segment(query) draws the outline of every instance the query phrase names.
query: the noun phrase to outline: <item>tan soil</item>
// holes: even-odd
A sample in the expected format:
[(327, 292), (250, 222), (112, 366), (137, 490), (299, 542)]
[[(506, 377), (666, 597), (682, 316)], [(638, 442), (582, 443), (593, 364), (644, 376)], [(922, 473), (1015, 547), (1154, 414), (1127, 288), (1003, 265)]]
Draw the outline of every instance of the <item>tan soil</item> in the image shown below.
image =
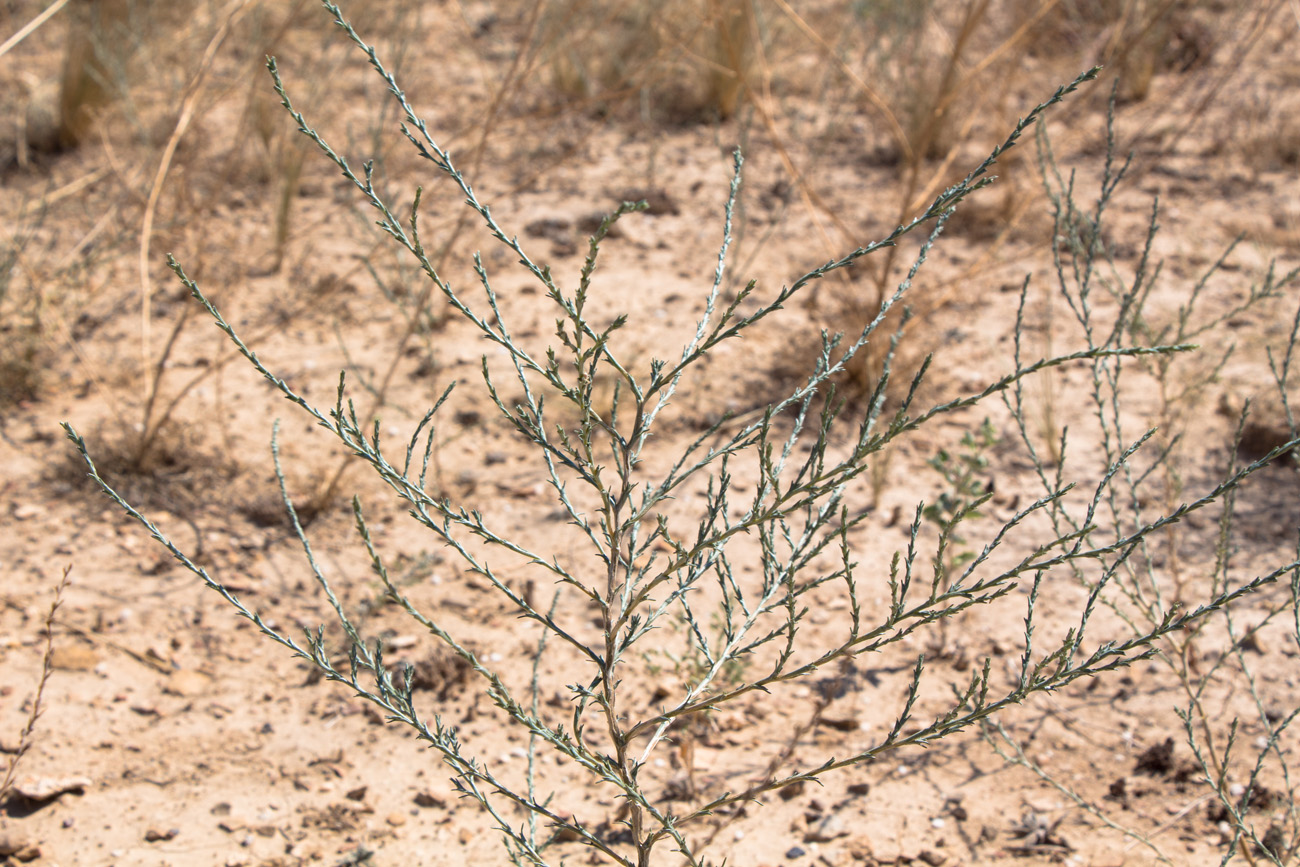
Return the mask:
[[(512, 382), (502, 356), (456, 318), (404, 343), (404, 312), (425, 284), (365, 226), (373, 217), (320, 156), (305, 152), (284, 244), (277, 252), (275, 214), (299, 148), (287, 117), (267, 112), (256, 43), (243, 29), (222, 47), (166, 181), (150, 250), (152, 359), (190, 309), (161, 374), (164, 401), (194, 381), (138, 473), (126, 476), (144, 407), (137, 246), (149, 185), (213, 22), (200, 16), (133, 68), (135, 97), (80, 148), (2, 167), (0, 233), (27, 238), (4, 302), (20, 324), (39, 296), (39, 388), (2, 410), (0, 526), (0, 746), (14, 750), (40, 675), (44, 616), (65, 566), (72, 576), (54, 631), (54, 670), (20, 781), (70, 789), (52, 799), (11, 798), (0, 821), (1, 857), (43, 865), (506, 864), (502, 848), (483, 813), (454, 793), (437, 754), (261, 636), (86, 482), (58, 423), (67, 420), (86, 436), (106, 475), (216, 578), (292, 637), (323, 622), (338, 647), (339, 632), (280, 510), (268, 448), (276, 417), (293, 495), (304, 504), (330, 479), (342, 451), (259, 379), (196, 310), (161, 261), (171, 251), (279, 376), (327, 407), (345, 366), (359, 407), (397, 357), (382, 423), (386, 438), (399, 443), (453, 378), (461, 384), (440, 417), (432, 484), (524, 544), (588, 572), (538, 460), (485, 399), (479, 371), (483, 353), (498, 382)], [(760, 300), (807, 269), (889, 231), (898, 206), (897, 169), (868, 157), (888, 142), (856, 103), (793, 85), (776, 129), (820, 201), (813, 209), (792, 187), (771, 131), (744, 110), (723, 123), (642, 123), (633, 108), (599, 119), (547, 96), (543, 64), (483, 119), (528, 20), (507, 4), (442, 3), (403, 23), (395, 14), (356, 23), (390, 55), (406, 48), (403, 85), (501, 222), (571, 287), (581, 266), (591, 219), (627, 198), (650, 197), (652, 213), (627, 217), (605, 246), (589, 312), (596, 323), (629, 314), (619, 346), (638, 366), (676, 352), (693, 330), (714, 268), (733, 145), (744, 143), (748, 160), (732, 274), (758, 278)], [(1223, 32), (1208, 64), (1156, 73), (1146, 99), (1119, 108), (1119, 140), (1138, 150), (1131, 178), (1112, 209), (1111, 236), (1131, 269), (1154, 195), (1163, 201), (1157, 252), (1166, 265), (1151, 307), (1168, 315), (1235, 235), (1246, 235), (1202, 299), (1207, 318), (1230, 308), (1275, 258), (1283, 272), (1300, 258), (1300, 186), (1294, 161), (1295, 21), (1281, 4), (1246, 57), (1233, 55), (1250, 18), (1205, 5), (1196, 21)], [(926, 749), (906, 749), (693, 828), (708, 858), (733, 864), (1145, 865), (1156, 857), (967, 732)], [(318, 558), (368, 635), (417, 667), (420, 706), (458, 727), (468, 752), (519, 781), (527, 744), (428, 635), (384, 601), (356, 536), (348, 501), (355, 490), (399, 582), (519, 688), (527, 684), (536, 635), (356, 465), (307, 529)], [(1181, 864), (1217, 864), (1223, 850), (1216, 816), (1174, 711), (1186, 701), (1168, 666), (1154, 660), (1029, 701), (1001, 719), (1051, 775)], [(937, 353), (921, 403), (966, 395), (1011, 368), (1010, 321), (1024, 274), (1031, 271), (1029, 354), (1080, 348), (1069, 311), (1053, 290), (1045, 204), (1025, 159), (1004, 184), (971, 203), (920, 275), (903, 367)], [(468, 254), (481, 249), (518, 340), (538, 351), (553, 337), (554, 307), (462, 208), (449, 184), (404, 148), (376, 77), (310, 5), (274, 47), (291, 96), (357, 166), (372, 154), (370, 127), (384, 134), (379, 181), (402, 202), (423, 184), (426, 246), (454, 237), (445, 272), (460, 292), (480, 303)], [(1022, 652), (1024, 592), (840, 672), (840, 695), (792, 748), (785, 771), (865, 748), (894, 722), (917, 652), (932, 656), (917, 715), (934, 713), (986, 657), (1005, 686)], [(688, 379), (646, 461), (654, 467), (723, 413), (754, 411), (804, 374), (820, 327), (836, 328), (871, 283), (869, 265), (714, 356)], [(891, 453), (878, 503), (864, 480), (849, 495), (873, 516), (851, 535), (868, 613), (882, 610), (888, 557), (905, 547), (911, 511), (942, 489), (927, 460), (990, 414), (1003, 437), (990, 466), (997, 496), (967, 535), (976, 546), (1040, 490), (1000, 404), (927, 426)], [(812, 716), (824, 679), (745, 699), (662, 749), (651, 776), (691, 803), (754, 780)], [(1203, 336), (1209, 354), (1236, 342), (1237, 353), (1191, 410), (1185, 499), (1209, 488), (1229, 461), (1233, 410), (1269, 389), (1265, 346), (1281, 346), (1295, 309), (1295, 289)], [(1234, 575), (1241, 581), (1293, 558), (1298, 515), (1294, 467), (1266, 469), (1242, 497)], [(1091, 203), (1101, 162), (1104, 99), (1093, 92), (1053, 113), (1059, 163), (1079, 169), (1080, 202)], [(0, 105), (11, 114), (61, 68), (64, 24), (58, 18), (0, 60)], [(1250, 658), (1270, 710), (1300, 706), (1296, 640), (1281, 619), (1262, 633)], [(1184, 523), (1164, 575), (1194, 602), (1209, 597), (1217, 511)], [(616, 833), (617, 799), (546, 756), (541, 773), (566, 811)], [(1070, 425), (1072, 454), (1096, 455), (1085, 367), (1052, 376), (1056, 425)], [(1241, 681), (1211, 687), (1212, 728), (1220, 738), (1241, 714), (1240, 749), (1251, 749), (1262, 732)], [(1062, 575), (1044, 588), (1038, 628), (1044, 647), (1074, 625), (1085, 592)], [(1048, 94), (1064, 75), (1043, 58), (1026, 57), (1005, 100), (1014, 115)], [(578, 662), (553, 652), (543, 667), (543, 712), (563, 721)], [(799, 636), (813, 645), (836, 640), (847, 624), (847, 603), (828, 588)], [(954, 181), (1008, 123), (991, 113), (946, 171)], [(548, 579), (498, 555), (503, 576), (548, 601)], [(1158, 396), (1139, 378), (1131, 394), (1129, 434), (1145, 426)], [(642, 681), (624, 685), (646, 707), (656, 687), (678, 688), (670, 667), (653, 675), (639, 662)], [(817, 79), (815, 51), (772, 59), (783, 74)], [(1280, 585), (1241, 605), (1237, 621), (1252, 624), (1287, 591)], [(584, 639), (597, 636), (590, 614), (571, 594), (559, 609)], [(7, 2), (0, 36), (33, 17), (45, 3)], [(1048, 528), (1030, 521), (1005, 558), (1025, 552)], [(368, 256), (404, 307), (384, 296), (361, 260)], [(1285, 809), (1284, 797), (1259, 812), (1260, 833)], [(1199, 116), (1189, 107), (1224, 82)]]

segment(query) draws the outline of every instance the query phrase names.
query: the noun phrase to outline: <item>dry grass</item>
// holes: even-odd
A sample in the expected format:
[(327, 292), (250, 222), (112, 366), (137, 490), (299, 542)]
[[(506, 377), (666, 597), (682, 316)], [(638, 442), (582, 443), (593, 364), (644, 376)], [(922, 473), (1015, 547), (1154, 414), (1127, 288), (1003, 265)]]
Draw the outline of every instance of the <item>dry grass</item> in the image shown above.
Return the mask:
[[(855, 17), (799, 21), (800, 28), (826, 59), (839, 63), (847, 87), (830, 99), (855, 98), (890, 131), (871, 153), (873, 162), (896, 167), (899, 178), (894, 224), (906, 221), (955, 179), (955, 167), (988, 150), (995, 132), (1013, 122), (1030, 81), (1046, 86), (1097, 64), (1107, 68), (1101, 82), (1072, 107), (1074, 127), (1099, 128), (1112, 91), (1121, 109), (1141, 118), (1121, 148), (1134, 147), (1146, 137), (1171, 150), (1188, 130), (1165, 130), (1195, 119), (1212, 95), (1237, 73), (1260, 37), (1259, 26), (1218, 35), (1213, 28), (1216, 4), (1191, 0), (972, 0), (959, 4), (878, 2), (854, 4)], [(998, 186), (964, 203), (946, 229), (981, 248), (966, 277), (973, 279), (1000, 259), (1012, 240), (1045, 240), (1048, 228), (1033, 155), (1014, 149), (997, 166)], [(868, 272), (854, 275), (851, 283), (832, 283), (813, 301), (817, 317), (852, 335), (868, 324), (902, 275), (908, 258), (893, 250)], [(848, 365), (840, 384), (846, 397), (861, 400), (875, 389), (889, 344), (878, 339)], [(950, 303), (962, 280), (913, 298), (914, 330)], [(1253, 149), (1270, 165), (1285, 160), (1286, 133), (1277, 128)], [(1177, 103), (1146, 105), (1157, 74), (1176, 76)], [(896, 358), (892, 389), (905, 389), (921, 358)], [(794, 371), (806, 365), (820, 343), (809, 339), (804, 350), (787, 354), (780, 364)], [(845, 51), (847, 31), (868, 47), (854, 55)], [(810, 208), (819, 207), (822, 191), (809, 188), (804, 197)], [(1216, 51), (1231, 57), (1219, 70), (1207, 70)], [(861, 242), (847, 227), (839, 226), (844, 241)], [(795, 173), (799, 183), (811, 186), (807, 170)], [(797, 14), (781, 0), (773, 0), (789, 17)], [(1278, 10), (1255, 10), (1261, 22)], [(899, 310), (884, 333), (897, 329)]]
[[(484, 158), (563, 138), (563, 128), (596, 118), (635, 119), (642, 130), (663, 123), (728, 121), (741, 141), (762, 136), (779, 153), (789, 195), (784, 219), (808, 216), (819, 230), (825, 254), (863, 240), (863, 228), (843, 220), (843, 198), (821, 170), (845, 154), (844, 144), (826, 144), (844, 118), (867, 117), (869, 137), (850, 142), (860, 160), (896, 171), (898, 182), (885, 222), (901, 222), (954, 178), (952, 172), (1006, 125), (1023, 103), (1022, 95), (1098, 62), (1108, 64), (1120, 81), (1120, 99), (1140, 103), (1158, 73), (1196, 74), (1220, 46), (1205, 29), (1214, 4), (1195, 0), (970, 0), (957, 4), (879, 0), (794, 6), (784, 0), (674, 0), (661, 4), (599, 0), (539, 0), (535, 7), (495, 7), (465, 23), (483, 69), (508, 58), (510, 72), (480, 95), (491, 100), (483, 119), (459, 131), (471, 173)], [(294, 207), (306, 178), (304, 140), (283, 119), (260, 64), (264, 54), (297, 51), (307, 61), (303, 107), (313, 114), (325, 58), (301, 45), (314, 17), (308, 0), (203, 6), (142, 0), (69, 0), (60, 90), (59, 141), (99, 151), (121, 189), (120, 210), (126, 222), (142, 221), (139, 275), (141, 300), (153, 294), (158, 249), (168, 249), (191, 261), (203, 261), (207, 237), (186, 229), (204, 209), (203, 197), (266, 184), (270, 243), (243, 273), (273, 273), (310, 256)], [(966, 204), (947, 229), (983, 248), (972, 277), (1012, 241), (1043, 231), (1029, 217), (1038, 207), (1035, 178), (1025, 154), (1013, 150), (999, 168), (1000, 186)], [(811, 303), (814, 318), (851, 334), (861, 330), (900, 277), (900, 258), (884, 257), (826, 285)], [(161, 404), (159, 380), (184, 322), (151, 322), (152, 304), (142, 303), (136, 392), (144, 393), (141, 443), (159, 442), (158, 431), (175, 422), (174, 404)], [(0, 401), (30, 400), (39, 393), (43, 329), (7, 316), (0, 368)], [(1247, 150), (1256, 166), (1290, 166), (1295, 156), (1284, 113), (1271, 115), (1274, 127), (1256, 123)], [(425, 295), (410, 296), (402, 313), (410, 327), (396, 345), (393, 364), (375, 379), (378, 407), (400, 359), (438, 317)], [(855, 400), (874, 390), (888, 346), (878, 339), (851, 364), (839, 386)], [(406, 3), (378, 15), (373, 27), (400, 42), (418, 30)], [(952, 287), (914, 296), (914, 330), (950, 302)], [(120, 165), (124, 134), (150, 146), (148, 170)], [(204, 76), (194, 66), (225, 20), (233, 28)], [(778, 362), (778, 368), (801, 370), (819, 342), (811, 337)], [(560, 146), (554, 159), (519, 161), (539, 168), (518, 183), (523, 188), (573, 155)], [(463, 223), (439, 229), (447, 257), (462, 240)], [(895, 388), (905, 385), (920, 358), (896, 359)], [(188, 98), (198, 120), (190, 130), (175, 114)], [(368, 134), (383, 169), (379, 117)], [(335, 492), (340, 475), (333, 470), (320, 488)], [(210, 118), (219, 118), (227, 134), (214, 137)], [(152, 465), (136, 447), (133, 467)], [(94, 369), (88, 378), (99, 382), (113, 377)], [(820, 119), (808, 128), (809, 101)]]
[(545, 58), (553, 98), (574, 103), (602, 115), (633, 115), (648, 123), (663, 122), (675, 123), (731, 117), (738, 109), (756, 50), (757, 31), (751, 0), (671, 0), (661, 3), (596, 0), (548, 0), (538, 33), (540, 54)]

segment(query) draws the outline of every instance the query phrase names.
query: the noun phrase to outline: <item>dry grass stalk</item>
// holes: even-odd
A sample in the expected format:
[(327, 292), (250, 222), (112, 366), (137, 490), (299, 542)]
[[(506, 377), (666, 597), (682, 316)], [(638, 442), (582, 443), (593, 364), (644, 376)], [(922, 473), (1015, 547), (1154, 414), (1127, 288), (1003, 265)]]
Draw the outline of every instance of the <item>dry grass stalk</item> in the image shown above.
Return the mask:
[(68, 584), (71, 566), (66, 566), (60, 581), (55, 590), (55, 596), (46, 616), (44, 624), (45, 646), (42, 657), (41, 673), (38, 679), (36, 692), (31, 702), (26, 721), (20, 733), (17, 748), (8, 762), (3, 780), (0, 783), (0, 803), (4, 802), (13, 788), (19, 763), (31, 747), (36, 724), (42, 714), (44, 693), (52, 672), (54, 647), (53, 634), (55, 616), (62, 602), (63, 594)]
[(129, 42), (121, 37), (129, 26), (130, 0), (73, 0), (69, 11), (70, 20), (60, 87), (59, 110), (59, 145), (65, 148), (74, 147), (83, 142), (94, 129), (98, 111), (112, 101), (117, 84), (115, 79), (125, 63)]

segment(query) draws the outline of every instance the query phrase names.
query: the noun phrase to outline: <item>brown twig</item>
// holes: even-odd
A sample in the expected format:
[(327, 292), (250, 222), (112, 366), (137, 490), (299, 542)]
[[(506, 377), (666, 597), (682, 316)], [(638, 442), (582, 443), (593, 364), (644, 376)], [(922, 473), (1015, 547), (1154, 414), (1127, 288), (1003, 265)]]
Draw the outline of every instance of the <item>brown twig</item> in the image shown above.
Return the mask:
[(46, 641), (42, 661), (42, 668), (37, 687), (25, 724), (20, 734), (16, 751), (8, 763), (4, 778), (0, 785), (0, 803), (5, 800), (12, 788), (17, 768), (25, 753), (30, 749), (34, 730), (43, 708), (43, 695), (53, 669), (53, 631), (55, 615), (62, 602), (63, 593), (68, 583), (71, 565), (65, 567), (60, 581), (55, 590), (55, 597), (45, 618), (45, 631)]

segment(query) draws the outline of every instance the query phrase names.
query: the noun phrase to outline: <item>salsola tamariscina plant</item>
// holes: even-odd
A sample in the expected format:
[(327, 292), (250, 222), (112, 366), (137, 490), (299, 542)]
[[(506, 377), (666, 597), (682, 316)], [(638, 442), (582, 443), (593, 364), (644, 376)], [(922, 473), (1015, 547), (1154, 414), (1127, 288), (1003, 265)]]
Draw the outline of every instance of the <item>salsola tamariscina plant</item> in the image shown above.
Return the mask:
[[(286, 493), (283, 497), (312, 571), (346, 634), (349, 666), (336, 667), (322, 628), (300, 640), (281, 632), (191, 559), (101, 477), (77, 432), (66, 430), (104, 491), (262, 633), (373, 703), (441, 754), (462, 794), (478, 803), (499, 830), (512, 863), (545, 865), (579, 844), (607, 863), (641, 867), (678, 858), (702, 865), (705, 821), (773, 790), (949, 736), (1041, 692), (1148, 657), (1150, 643), (1277, 579), (1277, 572), (1227, 587), (1120, 642), (1095, 641), (1089, 631), (1096, 594), (1077, 613), (1077, 625), (1044, 651), (1035, 640), (1037, 591), (1050, 573), (1127, 548), (1235, 487), (1264, 462), (1243, 467), (1209, 495), (1113, 538), (1097, 539), (1090, 526), (1017, 543), (1017, 555), (1002, 556), (1018, 526), (1069, 492), (1064, 482), (1008, 520), (958, 574), (926, 573), (920, 548), (935, 534), (939, 561), (960, 521), (946, 516), (936, 534), (917, 508), (906, 549), (884, 564), (859, 565), (849, 536), (870, 517), (850, 502), (850, 489), (884, 448), (942, 416), (979, 403), (1039, 371), (1083, 359), (1173, 353), (1188, 346), (1097, 347), (1021, 365), (976, 394), (918, 411), (913, 406), (925, 366), (897, 406), (885, 412), (888, 364), (866, 406), (852, 416), (829, 392), (829, 382), (871, 341), (897, 342), (881, 325), (905, 296), (955, 206), (987, 182), (990, 168), (1047, 110), (1096, 74), (1087, 72), (1029, 113), (992, 154), (909, 223), (775, 290), (764, 303), (755, 281), (724, 303), (723, 284), (742, 167), (738, 154), (722, 223), (722, 243), (701, 315), (677, 354), (637, 373), (619, 342), (626, 316), (600, 327), (587, 308), (602, 244), (614, 222), (643, 207), (629, 202), (610, 214), (594, 233), (575, 287), (566, 290), (502, 228), (426, 127), (380, 60), (333, 4), (325, 4), (336, 22), (365, 53), (396, 99), (409, 143), (456, 187), (495, 240), (511, 253), (559, 311), (554, 345), (538, 353), (526, 347), (481, 258), (473, 259), (482, 300), (459, 292), (429, 259), (421, 233), (418, 189), (406, 221), (374, 187), (369, 164), (358, 174), (294, 109), (272, 61), (267, 64), (292, 118), (379, 214), (379, 227), (414, 259), (450, 307), (507, 359), (519, 397), (509, 400), (485, 357), (482, 366), (486, 398), (546, 467), (553, 496), (585, 561), (533, 548), (482, 514), (430, 490), (427, 474), (443, 394), (396, 453), (381, 441), (381, 425), (358, 415), (341, 376), (334, 405), (318, 408), (267, 367), (174, 260), (171, 268), (249, 362), (277, 389), (366, 462), (419, 522), (538, 631), (530, 676), (517, 684), (442, 614), (422, 610), (391, 577), (357, 500), (353, 507), (361, 545), (391, 601), (468, 664), (505, 724), (528, 733), (528, 763), (524, 771), (476, 757), (442, 716), (419, 707), (409, 677), (389, 673), (379, 644), (368, 644), (323, 572)], [(1013, 679), (994, 679), (988, 661), (935, 710), (920, 698), (927, 679), (919, 657), (890, 722), (866, 746), (797, 766), (784, 750), (754, 779), (750, 756), (738, 757), (737, 785), (679, 806), (655, 772), (654, 760), (695, 719), (761, 692), (781, 689), (866, 655), (882, 653), (972, 607), (1009, 603), (1023, 585), (1024, 651)], [(755, 420), (718, 423), (663, 459), (650, 441), (687, 374), (721, 345), (749, 332), (825, 275), (922, 231), (926, 233), (908, 274), (864, 330), (847, 340), (828, 335), (804, 383), (776, 400)], [(684, 623), (702, 663), (670, 694), (647, 698), (633, 690), (644, 654), (672, 622)], [(541, 757), (548, 754), (586, 781), (587, 790), (612, 790), (622, 802), (618, 831), (582, 822), (562, 796), (552, 795)], [(540, 605), (505, 579), (484, 552), (521, 560), (557, 588), (553, 603)], [(832, 590), (847, 601), (842, 634), (807, 625), (816, 592)], [(571, 700), (568, 708), (541, 702), (544, 657), (555, 655)], [(1095, 511), (1109, 483), (1142, 444), (1142, 438), (1118, 455), (1090, 501)], [(612, 377), (619, 383), (609, 407), (596, 400), (597, 382)], [(595, 638), (584, 638), (594, 608), (599, 626)], [(864, 601), (864, 581), (881, 604)]]
[[(1224, 864), (1238, 858), (1249, 864), (1295, 864), (1300, 857), (1300, 813), (1296, 808), (1292, 725), (1300, 715), (1293, 693), (1263, 687), (1263, 663), (1249, 657), (1279, 636), (1289, 650), (1300, 646), (1300, 566), (1295, 562), (1273, 574), (1288, 580), (1253, 598), (1248, 606), (1227, 606), (1152, 643), (1155, 663), (1172, 673), (1179, 699), (1171, 700), (1171, 728), (1181, 728), (1192, 763), (1189, 772), (1210, 802), (1209, 816), (1219, 825)], [(1113, 348), (1213, 340), (1224, 324), (1282, 297), (1300, 281), (1300, 269), (1282, 272), (1271, 265), (1261, 280), (1237, 292), (1229, 304), (1213, 309), (1206, 301), (1235, 244), (1218, 258), (1172, 311), (1161, 311), (1154, 301), (1164, 270), (1153, 252), (1160, 202), (1153, 202), (1144, 246), (1127, 267), (1106, 240), (1108, 219), (1131, 161), (1116, 158), (1112, 103), (1107, 154), (1096, 198), (1086, 206), (1073, 178), (1060, 172), (1045, 133), (1039, 136), (1040, 163), (1055, 222), (1055, 291), (1090, 344)], [(1129, 395), (1144, 387), (1155, 398), (1158, 427), (1148, 433), (1156, 447), (1115, 474), (1098, 508), (1085, 514), (1057, 500), (1044, 510), (1057, 534), (1078, 532), (1090, 524), (1119, 537), (1159, 519), (1157, 511), (1173, 509), (1185, 493), (1187, 470), (1199, 467), (1204, 405), (1234, 350), (1231, 346), (1214, 355), (1147, 355), (1126, 366), (1116, 355), (1091, 358), (1087, 400), (1105, 465), (1114, 465), (1133, 423), (1125, 414)], [(1097, 559), (1090, 570), (1074, 562), (1067, 571), (1088, 591), (1097, 593), (1128, 636), (1142, 635), (1208, 586), (1214, 594), (1231, 587), (1253, 566), (1236, 530), (1247, 521), (1237, 489), (1224, 488), (1213, 538), (1198, 541), (1212, 555), (1184, 556), (1197, 545), (1196, 531), (1179, 522)], [(1265, 346), (1272, 383), (1261, 410), (1244, 401), (1225, 463), (1231, 475), (1247, 452), (1243, 432), (1261, 429), (1271, 457), (1295, 447), (1298, 427), (1289, 397), (1300, 318), (1298, 309), (1279, 346)], [(1167, 863), (1176, 863), (1146, 832), (1122, 823), (1117, 812), (1077, 791), (1034, 759), (1011, 730), (995, 720), (983, 725), (995, 751), (1036, 773), (1073, 802)], [(1067, 459), (1075, 466), (1087, 459), (1066, 454), (1067, 436), (1061, 431), (1054, 467), (1039, 451), (1025, 423), (1028, 412), (1026, 396), (1018, 384), (1002, 394), (1043, 492), (1057, 488)], [(1296, 527), (1285, 525), (1273, 548), (1282, 551), (1296, 544)], [(1249, 697), (1227, 717), (1225, 692)], [(1276, 479), (1293, 500), (1295, 477)], [(1023, 352), (1017, 328), (1016, 358)]]

